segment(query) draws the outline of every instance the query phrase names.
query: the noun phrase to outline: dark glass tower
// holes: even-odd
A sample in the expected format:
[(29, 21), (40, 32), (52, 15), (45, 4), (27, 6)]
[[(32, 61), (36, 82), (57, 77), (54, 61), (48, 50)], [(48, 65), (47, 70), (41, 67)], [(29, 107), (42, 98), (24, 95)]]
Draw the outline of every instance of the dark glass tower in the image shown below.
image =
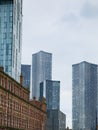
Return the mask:
[(4, 69), (4, 71), (16, 80), (19, 81), (19, 79), (21, 71), (21, 51), (22, 29), (22, 0), (0, 0), (0, 67), (1, 65)]
[(22, 64), (21, 67), (21, 71), (23, 78), (23, 85), (25, 88), (29, 88), (30, 90), (30, 86), (31, 76), (31, 65), (26, 65)]
[(32, 98), (35, 97), (37, 98), (35, 99), (39, 99), (40, 94), (39, 90), (40, 92), (39, 87), (40, 89), (40, 83), (44, 81), (45, 80), (51, 80), (52, 76), (52, 54), (47, 52), (41, 51), (37, 53), (32, 55), (32, 90), (31, 95), (32, 93)]
[(78, 64), (76, 64), (72, 66), (73, 70), (73, 76), (72, 99), (72, 122), (73, 130), (96, 130), (97, 122), (97, 70), (98, 66), (94, 64), (89, 63), (84, 61)]

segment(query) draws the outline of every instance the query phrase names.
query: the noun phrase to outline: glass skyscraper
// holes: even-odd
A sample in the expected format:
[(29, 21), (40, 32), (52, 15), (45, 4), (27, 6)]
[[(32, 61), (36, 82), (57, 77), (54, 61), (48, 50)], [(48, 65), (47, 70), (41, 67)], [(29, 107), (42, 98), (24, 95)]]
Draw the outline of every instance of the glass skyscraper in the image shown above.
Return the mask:
[(72, 122), (73, 130), (96, 130), (97, 122), (97, 71), (98, 65), (89, 63), (84, 61), (85, 62), (78, 63), (80, 64), (75, 64), (72, 66), (73, 70), (73, 76), (72, 74), (73, 82), (72, 80), (73, 85), (72, 90)]
[(60, 81), (47, 80), (41, 83), (40, 84), (40, 99), (46, 98), (47, 110), (51, 110), (49, 109), (55, 110), (59, 110), (60, 106)]
[(25, 88), (29, 88), (30, 90), (30, 86), (31, 76), (31, 65), (27, 65), (23, 64), (21, 66), (21, 71), (23, 78), (23, 85)]
[(0, 66), (4, 68), (4, 71), (16, 80), (19, 81), (19, 77), (21, 72), (21, 48), (22, 32), (22, 0), (0, 0)]
[(40, 93), (40, 88), (39, 90), (40, 86), (40, 83), (44, 81), (45, 80), (51, 80), (52, 76), (52, 54), (47, 52), (41, 51), (32, 55), (32, 93), (31, 91), (32, 98), (36, 97), (36, 99), (39, 99)]
[(60, 81), (48, 80), (45, 81), (41, 83), (40, 84), (40, 100), (44, 98), (46, 98), (47, 110), (46, 127), (47, 130), (65, 130), (66, 126), (65, 128), (66, 120), (66, 115), (60, 111)]

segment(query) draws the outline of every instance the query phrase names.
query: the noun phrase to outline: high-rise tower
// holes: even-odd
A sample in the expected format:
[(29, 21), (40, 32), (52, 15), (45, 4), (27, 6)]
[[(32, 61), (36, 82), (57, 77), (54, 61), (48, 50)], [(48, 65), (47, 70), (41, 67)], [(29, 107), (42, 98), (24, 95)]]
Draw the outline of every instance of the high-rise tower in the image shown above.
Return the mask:
[(52, 76), (52, 54), (47, 52), (41, 51), (37, 53), (32, 55), (32, 90), (31, 95), (32, 93), (32, 98), (35, 97), (37, 98), (35, 99), (39, 99), (40, 91), (40, 83), (44, 81), (45, 80), (51, 80)]
[(97, 122), (97, 69), (98, 65), (92, 64), (84, 61), (78, 64), (76, 64), (72, 66), (73, 70), (73, 76), (72, 99), (72, 120), (73, 130), (96, 130)]
[(21, 66), (21, 71), (23, 78), (23, 85), (25, 88), (29, 88), (30, 90), (30, 86), (31, 76), (31, 65), (27, 65), (23, 64)]
[(65, 130), (66, 122), (66, 115), (62, 112), (60, 110), (60, 81), (51, 80), (47, 80), (41, 83), (40, 84), (40, 100), (44, 98), (46, 98), (47, 110), (46, 127), (47, 130)]
[(40, 84), (40, 99), (46, 98), (47, 110), (49, 109), (50, 111), (50, 109), (55, 110), (59, 110), (60, 108), (60, 81), (48, 80), (45, 81), (41, 83)]
[(22, 0), (0, 0), (0, 67), (1, 65), (4, 69), (4, 71), (16, 80), (19, 81), (19, 77), (21, 72), (21, 52), (22, 30)]

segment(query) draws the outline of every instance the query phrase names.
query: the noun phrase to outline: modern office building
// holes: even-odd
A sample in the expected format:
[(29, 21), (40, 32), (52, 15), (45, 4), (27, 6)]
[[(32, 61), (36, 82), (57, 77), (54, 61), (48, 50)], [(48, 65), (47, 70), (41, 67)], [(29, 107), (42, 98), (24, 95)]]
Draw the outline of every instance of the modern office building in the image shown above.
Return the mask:
[(51, 109), (54, 110), (59, 110), (60, 108), (60, 81), (47, 80), (41, 83), (40, 84), (40, 99), (46, 98), (47, 110)]
[(19, 79), (21, 71), (21, 52), (22, 36), (22, 0), (0, 0), (0, 66), (4, 68), (4, 71), (16, 80), (19, 81)]
[(51, 80), (52, 78), (52, 54), (47, 52), (41, 51), (32, 55), (32, 93), (31, 91), (32, 95), (32, 98), (36, 97), (34, 98), (39, 99), (40, 92), (39, 91), (40, 83), (44, 81), (45, 80)]
[(49, 130), (65, 130), (66, 128), (66, 115), (59, 110), (54, 110), (50, 109), (52, 110), (47, 110), (47, 118), (46, 129)]
[(96, 130), (97, 122), (97, 88), (98, 90), (97, 85), (98, 76), (97, 71), (98, 65), (90, 63), (84, 61), (78, 64), (74, 64), (72, 67), (73, 72), (72, 75), (72, 122), (73, 130)]
[(31, 76), (31, 65), (27, 65), (23, 64), (21, 66), (21, 73), (23, 77), (23, 85), (25, 88), (29, 88), (30, 90), (30, 86)]

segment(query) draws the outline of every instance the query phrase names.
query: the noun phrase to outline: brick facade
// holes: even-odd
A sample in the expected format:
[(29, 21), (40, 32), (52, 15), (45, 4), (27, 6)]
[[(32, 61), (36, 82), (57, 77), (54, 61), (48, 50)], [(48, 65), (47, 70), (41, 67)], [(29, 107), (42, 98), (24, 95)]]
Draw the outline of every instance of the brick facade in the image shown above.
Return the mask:
[(35, 130), (46, 130), (46, 105), (44, 101), (29, 101), (29, 93), (30, 93), (28, 89), (23, 88), (21, 84), (18, 83), (13, 79), (2, 71), (4, 70), (0, 68), (0, 130)]

